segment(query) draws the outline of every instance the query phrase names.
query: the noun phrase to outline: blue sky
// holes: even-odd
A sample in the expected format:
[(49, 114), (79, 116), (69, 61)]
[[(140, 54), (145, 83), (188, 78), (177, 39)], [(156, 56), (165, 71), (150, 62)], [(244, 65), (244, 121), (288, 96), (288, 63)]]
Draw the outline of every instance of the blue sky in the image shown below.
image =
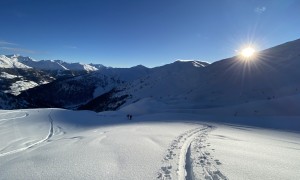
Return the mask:
[(234, 56), (238, 50), (248, 43), (252, 43), (259, 50), (300, 38), (300, 1), (296, 0), (93, 0), (7, 0), (0, 0), (0, 54), (19, 54), (37, 59), (60, 59), (70, 62), (98, 63), (116, 67), (128, 67), (141, 64), (151, 67), (169, 63), (179, 59), (196, 59), (211, 62)]

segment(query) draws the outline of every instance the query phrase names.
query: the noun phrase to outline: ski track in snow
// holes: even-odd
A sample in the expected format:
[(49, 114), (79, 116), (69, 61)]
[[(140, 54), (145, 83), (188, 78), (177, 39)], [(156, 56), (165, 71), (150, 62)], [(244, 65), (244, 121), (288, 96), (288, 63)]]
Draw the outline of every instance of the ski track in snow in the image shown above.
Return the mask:
[(208, 131), (207, 131), (202, 134), (201, 135), (196, 137), (195, 142), (194, 140), (191, 144), (191, 152), (193, 152), (193, 154), (188, 158), (190, 158), (193, 165), (191, 166), (199, 172), (202, 172), (200, 173), (194, 173), (192, 177), (192, 179), (198, 179), (203, 178), (207, 180), (228, 180), (228, 178), (224, 175), (222, 173), (217, 167), (217, 166), (222, 164), (218, 159), (214, 159), (210, 152), (207, 151), (207, 146), (208, 148), (211, 144), (206, 142), (208, 133)]
[(163, 164), (158, 174), (157, 179), (166, 180), (170, 180), (174, 179), (183, 180), (204, 179), (209, 180), (224, 180), (228, 178), (220, 172), (216, 165), (222, 164), (217, 160), (211, 161), (214, 159), (206, 149), (206, 148), (210, 143), (206, 144), (206, 140), (209, 131), (211, 131), (213, 127), (208, 125), (203, 125), (205, 126), (189, 130), (178, 136), (171, 144), (167, 151), (167, 153), (163, 160)]
[(0, 123), (2, 121), (6, 121), (10, 120), (19, 119), (29, 116), (28, 112), (24, 111), (12, 111), (14, 112), (10, 112), (0, 113), (0, 116), (3, 115), (11, 114), (16, 113), (20, 113), (18, 114), (19, 116), (12, 117), (8, 118), (4, 118), (0, 119)]
[[(7, 152), (3, 153), (0, 153), (0, 157), (1, 157), (17, 153), (21, 152), (36, 146), (47, 141), (54, 135), (53, 120), (51, 116), (52, 110), (51, 110), (48, 116), (50, 124), (50, 127), (48, 135), (43, 139), (42, 139), (39, 141), (22, 148), (21, 148)], [(26, 113), (27, 115), (29, 114), (27, 113)]]

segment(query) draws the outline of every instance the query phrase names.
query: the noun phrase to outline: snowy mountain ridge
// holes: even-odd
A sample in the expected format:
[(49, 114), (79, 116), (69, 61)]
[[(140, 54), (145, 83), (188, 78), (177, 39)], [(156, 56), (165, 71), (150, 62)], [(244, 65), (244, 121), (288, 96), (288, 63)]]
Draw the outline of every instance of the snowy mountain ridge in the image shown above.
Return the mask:
[[(112, 99), (128, 95), (128, 97), (122, 107), (146, 98), (152, 98), (161, 101), (170, 105), (180, 106), (185, 109), (193, 108), (202, 109), (218, 108), (232, 106), (237, 108), (231, 110), (232, 114), (239, 114), (242, 110), (239, 105), (260, 101), (275, 107), (279, 107), (282, 98), (289, 97), (295, 97), (300, 94), (300, 71), (298, 70), (300, 66), (300, 39), (293, 41), (258, 52), (256, 57), (249, 61), (242, 60), (240, 56), (224, 59), (213, 63), (200, 69), (193, 65), (193, 61), (179, 61), (159, 67), (153, 68), (151, 74), (119, 86), (117, 91), (111, 95)], [(253, 106), (250, 113), (261, 114), (263, 110), (257, 108)], [(282, 113), (287, 112), (286, 108), (277, 111)], [(293, 101), (294, 105), (299, 107), (298, 103)], [(296, 114), (295, 110), (289, 114)]]
[[(298, 71), (300, 64), (300, 40), (296, 40), (258, 52), (256, 56), (250, 61), (244, 61), (238, 56), (217, 61), (211, 64), (204, 62), (192, 60), (178, 60), (172, 63), (157, 67), (149, 68), (140, 65), (129, 68), (110, 68), (102, 67), (101, 70), (66, 78), (30, 89), (19, 96), (29, 101), (30, 107), (49, 107), (81, 109), (98, 111), (109, 110), (115, 110), (139, 101), (146, 98), (151, 98), (169, 105), (176, 105), (186, 109), (193, 108), (200, 109), (219, 108), (231, 106), (235, 106), (260, 101), (269, 104), (275, 104), (282, 101), (279, 100), (286, 97), (297, 97), (300, 93), (300, 71)], [(8, 78), (13, 78), (12, 73), (2, 74)], [(253, 113), (261, 113), (260, 110), (253, 109)], [(239, 110), (232, 110), (233, 114), (241, 112)]]
[(20, 62), (19, 61), (17, 57), (17, 56), (14, 55), (10, 56), (0, 55), (0, 68), (18, 68), (25, 69), (32, 68)]
[(210, 63), (204, 61), (192, 60), (185, 60), (179, 59), (174, 62), (179, 62), (186, 63), (184, 62), (188, 63), (192, 62), (192, 64), (196, 67), (205, 67), (209, 65)]
[(28, 68), (33, 68), (41, 70), (63, 70), (84, 71), (90, 72), (94, 71), (96, 71), (99, 69), (96, 67), (101, 67), (101, 65), (97, 65), (78, 63), (70, 63), (60, 60), (42, 60), (38, 61), (31, 58), (18, 55), (0, 55), (0, 68), (23, 68), (21, 69)]
[[(96, 104), (102, 104), (97, 102), (104, 100), (100, 97), (103, 95), (109, 98), (110, 95), (124, 90), (134, 85), (134, 82), (138, 83), (150, 77), (158, 78), (167, 75), (164, 73), (175, 73), (184, 74), (195, 73), (199, 71), (199, 67), (195, 67), (191, 62), (175, 62), (161, 67), (150, 68), (140, 65), (129, 68), (106, 68), (86, 74), (70, 78), (57, 81), (31, 89), (20, 95), (20, 96), (25, 98), (30, 97), (30, 103), (35, 107), (46, 107), (50, 106), (52, 107), (73, 108), (76, 106), (80, 106), (96, 99)], [(119, 97), (108, 100), (111, 102), (116, 102), (115, 104), (110, 106), (114, 110), (127, 101), (124, 99), (130, 97), (126, 94), (124, 94)], [(105, 108), (105, 104), (101, 107)], [(116, 87), (118, 90), (114, 91)]]
[(56, 80), (61, 79), (72, 77), (85, 74), (92, 72), (98, 71), (98, 67), (104, 67), (103, 65), (99, 64), (92, 65), (88, 64), (78, 63), (70, 63), (60, 60), (42, 60), (38, 61), (30, 57), (26, 57), (19, 55), (0, 55), (0, 83), (1, 81), (0, 92), (11, 94), (18, 96), (21, 92)]

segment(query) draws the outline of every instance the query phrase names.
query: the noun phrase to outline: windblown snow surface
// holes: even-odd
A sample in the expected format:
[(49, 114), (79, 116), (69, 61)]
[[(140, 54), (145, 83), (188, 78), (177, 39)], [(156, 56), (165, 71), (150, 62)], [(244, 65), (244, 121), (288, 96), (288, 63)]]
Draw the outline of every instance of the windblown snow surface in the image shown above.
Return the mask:
[[(110, 112), (96, 113), (88, 111), (73, 111), (58, 109), (45, 109), (0, 111), (0, 179), (128, 179), (133, 180), (150, 179), (239, 179), (300, 179), (299, 169), (300, 165), (300, 134), (296, 131), (288, 131), (293, 128), (299, 129), (299, 117), (236, 117), (230, 116), (221, 118), (210, 116), (204, 116), (198, 113), (186, 112), (176, 112), (168, 110), (163, 103), (156, 102), (148, 99), (128, 106), (116, 112)], [(126, 113), (133, 113), (133, 120), (126, 120)], [(277, 124), (287, 124), (285, 127)], [(264, 125), (259, 127), (253, 125)]]

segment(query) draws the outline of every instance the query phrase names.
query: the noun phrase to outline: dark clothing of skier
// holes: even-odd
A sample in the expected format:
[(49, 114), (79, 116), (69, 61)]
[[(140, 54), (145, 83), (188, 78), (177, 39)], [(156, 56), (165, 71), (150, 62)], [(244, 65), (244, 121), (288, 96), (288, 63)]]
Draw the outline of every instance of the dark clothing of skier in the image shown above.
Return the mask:
[(127, 119), (130, 120), (132, 119), (132, 115), (128, 114), (127, 115)]

